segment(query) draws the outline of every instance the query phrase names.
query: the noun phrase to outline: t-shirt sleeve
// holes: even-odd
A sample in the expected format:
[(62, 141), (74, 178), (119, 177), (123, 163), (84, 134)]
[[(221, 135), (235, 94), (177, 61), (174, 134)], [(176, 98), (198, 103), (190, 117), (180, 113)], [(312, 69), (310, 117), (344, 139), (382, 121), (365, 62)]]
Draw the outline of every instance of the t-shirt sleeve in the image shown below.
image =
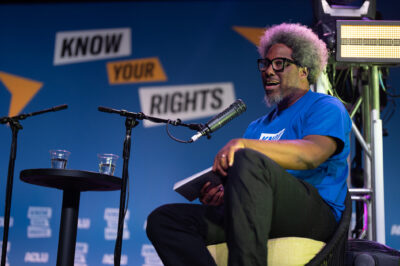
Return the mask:
[(351, 129), (351, 120), (349, 116), (347, 111), (341, 102), (335, 98), (331, 97), (325, 97), (316, 101), (309, 109), (306, 114), (304, 123), (303, 132), (303, 136), (312, 135), (320, 135), (333, 137), (338, 144), (338, 148), (335, 153), (336, 154), (340, 153), (344, 147), (344, 143), (348, 141), (346, 139)]
[(250, 139), (253, 138), (254, 133), (254, 129), (256, 121), (252, 121), (254, 122), (250, 123), (243, 135), (243, 139), (244, 138)]

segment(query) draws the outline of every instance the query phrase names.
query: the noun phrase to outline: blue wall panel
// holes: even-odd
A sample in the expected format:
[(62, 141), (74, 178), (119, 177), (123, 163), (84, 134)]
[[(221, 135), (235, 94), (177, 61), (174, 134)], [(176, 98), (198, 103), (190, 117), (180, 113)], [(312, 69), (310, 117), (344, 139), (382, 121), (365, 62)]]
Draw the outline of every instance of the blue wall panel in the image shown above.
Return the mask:
[[(312, 26), (312, 7), (310, 1), (288, 0), (284, 1), (221, 1), (121, 2), (0, 5), (0, 79), (9, 74), (43, 83), (41, 88), (19, 112), (28, 113), (67, 103), (67, 110), (29, 118), (21, 122), (24, 127), (19, 136), (11, 214), (13, 221), (9, 236), (10, 249), (8, 256), (10, 265), (28, 265), (36, 259), (47, 265), (55, 265), (56, 259), (62, 195), (60, 190), (36, 186), (22, 182), (18, 177), (21, 170), (33, 168), (46, 168), (50, 166), (49, 149), (61, 148), (71, 151), (68, 169), (97, 171), (97, 153), (106, 152), (122, 155), (122, 145), (125, 132), (124, 119), (117, 115), (97, 112), (97, 106), (105, 106), (137, 112), (142, 111), (138, 92), (139, 88), (221, 83), (228, 82), (233, 84), (235, 96), (244, 100), (249, 108), (244, 114), (219, 131), (209, 140), (203, 138), (192, 144), (180, 144), (170, 139), (165, 132), (165, 126), (144, 127), (142, 122), (133, 129), (129, 189), (129, 218), (126, 222), (129, 239), (124, 239), (122, 254), (127, 256), (127, 265), (159, 265), (144, 230), (147, 215), (156, 207), (167, 202), (187, 202), (171, 189), (175, 182), (211, 165), (214, 155), (229, 139), (241, 136), (249, 122), (268, 111), (262, 102), (263, 91), (256, 63), (258, 56), (255, 45), (234, 30), (234, 26), (261, 28), (283, 22), (298, 22)], [(129, 28), (131, 33), (131, 54), (126, 56), (68, 64), (53, 65), (57, 32)], [(115, 240), (105, 240), (105, 231), (108, 225), (105, 216), (106, 208), (119, 208), (119, 192), (82, 192), (79, 213), (81, 223), (77, 238), (81, 252), (75, 265), (107, 265), (105, 254), (113, 254)], [(397, 111), (385, 126), (390, 134), (384, 140), (386, 225), (387, 244), (400, 250), (400, 217), (397, 168), (400, 128), (400, 115)], [(168, 79), (162, 81), (110, 84), (106, 64), (126, 60), (136, 60), (157, 57)], [(0, 129), (0, 215), (4, 214), (4, 200), (11, 135), (9, 127), (3, 125)], [(0, 85), (0, 116), (7, 116), (12, 102), (11, 94), (3, 81)], [(385, 19), (400, 19), (393, 6), (398, 4), (381, 1), (377, 4)], [(36, 222), (41, 224), (41, 229), (51, 229), (50, 237), (28, 238), (28, 227)], [(35, 211), (32, 207), (44, 207), (51, 211), (51, 217), (37, 216), (34, 220), (28, 218), (28, 210)], [(184, 128), (170, 127), (173, 134), (187, 140), (193, 133)], [(400, 86), (399, 69), (392, 68), (389, 83), (395, 88)], [(122, 158), (117, 163), (116, 176), (122, 176)], [(209, 117), (184, 121), (190, 123), (205, 123)]]

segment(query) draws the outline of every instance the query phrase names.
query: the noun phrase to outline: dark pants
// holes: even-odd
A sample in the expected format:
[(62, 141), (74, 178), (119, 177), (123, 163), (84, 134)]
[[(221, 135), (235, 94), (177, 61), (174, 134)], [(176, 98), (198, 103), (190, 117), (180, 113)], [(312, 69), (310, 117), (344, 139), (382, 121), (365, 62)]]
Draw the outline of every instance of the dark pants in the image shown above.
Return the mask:
[(248, 149), (242, 149), (235, 153), (234, 165), (229, 170), (224, 185), (225, 190), (223, 206), (217, 207), (194, 204), (170, 204), (159, 207), (150, 214), (147, 221), (147, 234), (154, 246), (161, 259), (166, 266), (211, 265), (215, 264), (205, 245), (227, 242), (229, 253), (229, 265), (260, 265), (265, 266), (267, 262), (267, 250), (266, 245), (269, 238), (293, 236), (311, 238), (316, 240), (327, 241), (336, 228), (336, 221), (330, 207), (323, 201), (318, 192), (313, 186), (296, 178), (289, 174), (272, 160), (258, 152)]

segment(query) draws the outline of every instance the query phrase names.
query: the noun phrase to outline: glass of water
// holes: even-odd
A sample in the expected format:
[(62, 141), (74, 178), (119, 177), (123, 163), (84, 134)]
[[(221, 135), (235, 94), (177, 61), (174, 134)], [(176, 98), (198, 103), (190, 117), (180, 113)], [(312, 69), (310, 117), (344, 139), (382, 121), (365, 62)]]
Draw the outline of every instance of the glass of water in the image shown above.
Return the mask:
[(99, 154), (97, 155), (99, 160), (99, 171), (101, 174), (114, 175), (115, 168), (116, 166), (116, 162), (119, 157), (118, 155), (107, 153), (102, 153), (104, 154)]
[(51, 160), (51, 168), (60, 169), (65, 169), (67, 164), (68, 158), (70, 154), (70, 152), (66, 150), (50, 150)]

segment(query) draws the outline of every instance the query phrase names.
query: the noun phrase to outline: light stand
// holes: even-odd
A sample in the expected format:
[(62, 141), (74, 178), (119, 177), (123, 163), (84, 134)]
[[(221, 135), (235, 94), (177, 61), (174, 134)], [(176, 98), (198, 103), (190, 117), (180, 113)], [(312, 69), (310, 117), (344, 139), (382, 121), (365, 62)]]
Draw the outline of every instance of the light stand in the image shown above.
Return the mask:
[(353, 122), (353, 131), (357, 139), (362, 145), (364, 152), (363, 164), (364, 172), (364, 187), (360, 189), (349, 189), (353, 200), (359, 200), (361, 189), (365, 192), (361, 197), (365, 204), (367, 203), (367, 223), (363, 228), (362, 237), (365, 237), (365, 228), (368, 239), (385, 244), (384, 175), (383, 177), (383, 160), (382, 121), (380, 118), (380, 112), (381, 104), (379, 87), (379, 68), (383, 66), (392, 66), (400, 64), (400, 39), (397, 37), (400, 30), (400, 21), (354, 20), (336, 20), (337, 42), (336, 61), (353, 66), (358, 66), (361, 73), (361, 95), (355, 107), (351, 113), (351, 118), (360, 106), (361, 108), (363, 132), (362, 137)]

